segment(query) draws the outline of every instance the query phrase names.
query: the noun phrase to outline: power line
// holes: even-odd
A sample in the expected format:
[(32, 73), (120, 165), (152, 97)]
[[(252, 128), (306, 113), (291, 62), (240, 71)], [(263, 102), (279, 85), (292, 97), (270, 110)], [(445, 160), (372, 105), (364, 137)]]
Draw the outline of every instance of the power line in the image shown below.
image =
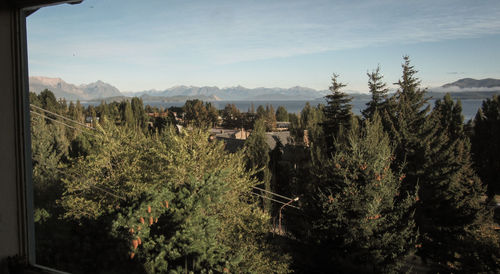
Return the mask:
[(96, 131), (97, 130), (93, 127), (91, 127), (78, 121), (73, 120), (64, 116), (58, 114), (47, 110), (37, 106), (33, 104), (30, 104), (30, 106), (34, 108), (50, 114), (61, 118), (77, 124), (85, 127), (92, 130)]
[(293, 200), (293, 198), (291, 198), (275, 193), (261, 188), (254, 186), (252, 186), (252, 188), (265, 192), (266, 192), (275, 196), (285, 199), (289, 200)]
[[(74, 120), (68, 118), (58, 114), (39, 107), (32, 104), (29, 105), (34, 108), (69, 121), (75, 123), (84, 127), (91, 130), (96, 131), (95, 127), (90, 127), (84, 124)], [(80, 129), (55, 119), (42, 114), (32, 110), (31, 109), (30, 113), (37, 115), (68, 127), (76, 130)], [(252, 185), (252, 188), (257, 190), (262, 191), (283, 199), (289, 200), (289, 201), (294, 199), (260, 188)], [(87, 184), (91, 187), (123, 200), (127, 200), (126, 199), (111, 192), (102, 188), (98, 187), (95, 185)], [(286, 204), (286, 203), (269, 197), (252, 192), (249, 193), (281, 204)], [(98, 137), (94, 134), (83, 130), (81, 131), (95, 137)], [(299, 209), (301, 208), (291, 205), (286, 205), (294, 208)]]
[[(274, 198), (267, 197), (263, 195), (258, 194), (253, 192), (248, 192), (252, 195), (258, 196), (275, 202), (286, 205), (286, 204), (286, 203), (283, 202), (278, 200), (272, 199)], [(301, 208), (291, 205), (287, 205), (288, 206), (294, 208), (299, 209)]]
[[(61, 124), (65, 126), (76, 130), (80, 130), (80, 129), (55, 119), (42, 114), (34, 111), (30, 111), (30, 113), (37, 115), (55, 122)], [(82, 132), (86, 133), (95, 137), (98, 137), (95, 134), (82, 130)]]

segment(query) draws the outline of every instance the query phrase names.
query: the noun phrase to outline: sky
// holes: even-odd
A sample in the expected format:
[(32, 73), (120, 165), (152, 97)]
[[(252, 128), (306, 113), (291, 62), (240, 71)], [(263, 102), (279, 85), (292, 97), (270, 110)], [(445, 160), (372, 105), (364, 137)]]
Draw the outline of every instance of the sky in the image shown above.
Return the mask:
[(248, 88), (304, 86), (320, 90), (328, 89), (333, 73), (338, 74), (341, 82), (347, 84), (346, 91), (367, 92), (367, 73), (379, 66), (389, 87), (401, 77), (402, 56), (408, 55), (416, 69), (424, 87), (435, 87), (463, 78), (500, 78), (500, 0), (376, 0), (309, 0), (305, 1), (287, 0), (224, 1), (156, 0), (139, 1), (119, 0), (84, 0), (81, 4), (71, 5), (66, 4), (42, 8), (27, 18), (29, 76), (59, 77), (67, 82), (75, 84), (91, 83), (100, 80), (114, 85), (121, 91), (161, 90), (180, 85), (230, 87), (240, 85)]

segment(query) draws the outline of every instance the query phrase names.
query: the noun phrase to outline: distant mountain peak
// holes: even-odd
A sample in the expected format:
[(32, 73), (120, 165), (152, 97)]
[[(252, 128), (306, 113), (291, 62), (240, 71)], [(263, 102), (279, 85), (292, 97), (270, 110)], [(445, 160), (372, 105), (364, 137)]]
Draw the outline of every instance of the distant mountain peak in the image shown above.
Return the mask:
[(119, 90), (113, 86), (100, 80), (89, 84), (83, 84), (76, 86), (76, 85), (67, 83), (60, 78), (54, 78), (38, 76), (29, 77), (29, 87), (32, 92), (38, 93), (46, 89), (51, 90), (57, 98), (64, 98), (68, 100), (90, 100), (109, 97), (123, 96), (122, 95)]
[(478, 79), (468, 78), (463, 78), (451, 83), (446, 84), (441, 87), (444, 88), (456, 87), (461, 88), (485, 88), (500, 87), (500, 79), (489, 78), (477, 80)]
[(57, 78), (38, 76), (33, 76), (28, 78), (35, 80), (46, 85), (55, 86), (59, 83), (64, 82), (61, 78)]

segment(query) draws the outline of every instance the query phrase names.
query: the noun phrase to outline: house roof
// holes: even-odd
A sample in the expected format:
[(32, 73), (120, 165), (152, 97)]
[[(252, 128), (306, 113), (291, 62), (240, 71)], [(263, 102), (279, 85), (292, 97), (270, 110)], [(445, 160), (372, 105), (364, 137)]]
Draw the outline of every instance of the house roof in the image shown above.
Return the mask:
[(275, 149), (279, 142), (283, 146), (287, 145), (290, 141), (290, 132), (288, 131), (285, 131), (281, 132), (266, 132), (266, 142), (271, 150)]

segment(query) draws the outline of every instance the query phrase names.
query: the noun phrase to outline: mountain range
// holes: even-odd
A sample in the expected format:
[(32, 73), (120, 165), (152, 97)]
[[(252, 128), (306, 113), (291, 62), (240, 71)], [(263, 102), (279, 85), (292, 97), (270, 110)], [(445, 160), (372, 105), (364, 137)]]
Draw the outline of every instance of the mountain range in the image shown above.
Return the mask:
[[(199, 99), (205, 101), (235, 101), (239, 100), (246, 101), (297, 100), (312, 100), (324, 97), (330, 91), (326, 90), (317, 90), (305, 87), (298, 86), (290, 88), (265, 88), (263, 87), (251, 89), (240, 86), (223, 88), (206, 86), (202, 87), (188, 86), (177, 86), (160, 91), (156, 90), (149, 90), (138, 92), (121, 92), (115, 87), (100, 80), (89, 84), (74, 85), (66, 82), (60, 78), (54, 78), (35, 76), (29, 78), (29, 87), (32, 92), (39, 93), (45, 89), (51, 90), (57, 98), (65, 98), (66, 100), (97, 101), (103, 100), (108, 101), (120, 101), (135, 96), (141, 97), (144, 102), (181, 102), (190, 99)], [(491, 78), (479, 80), (468, 78), (464, 78), (452, 83), (446, 84), (440, 87), (429, 89), (429, 95), (435, 98), (441, 98), (444, 92), (453, 92), (452, 96), (455, 98), (472, 99), (490, 98), (492, 94), (496, 94), (500, 93), (500, 80)], [(350, 91), (346, 91), (355, 98), (369, 98), (369, 95)]]
[(470, 78), (464, 78), (451, 83), (449, 83), (442, 86), (442, 88), (445, 88), (456, 87), (464, 89), (465, 88), (499, 88), (500, 86), (500, 80), (498, 79), (488, 78), (480, 80), (478, 80)]
[(35, 76), (33, 77), (29, 77), (29, 88), (31, 92), (39, 93), (45, 89), (51, 90), (57, 98), (64, 98), (67, 100), (81, 100), (83, 101), (116, 96), (123, 96), (123, 94), (115, 87), (107, 83), (105, 83), (99, 80), (93, 83), (76, 86), (76, 85), (67, 83), (60, 78), (54, 78)]

